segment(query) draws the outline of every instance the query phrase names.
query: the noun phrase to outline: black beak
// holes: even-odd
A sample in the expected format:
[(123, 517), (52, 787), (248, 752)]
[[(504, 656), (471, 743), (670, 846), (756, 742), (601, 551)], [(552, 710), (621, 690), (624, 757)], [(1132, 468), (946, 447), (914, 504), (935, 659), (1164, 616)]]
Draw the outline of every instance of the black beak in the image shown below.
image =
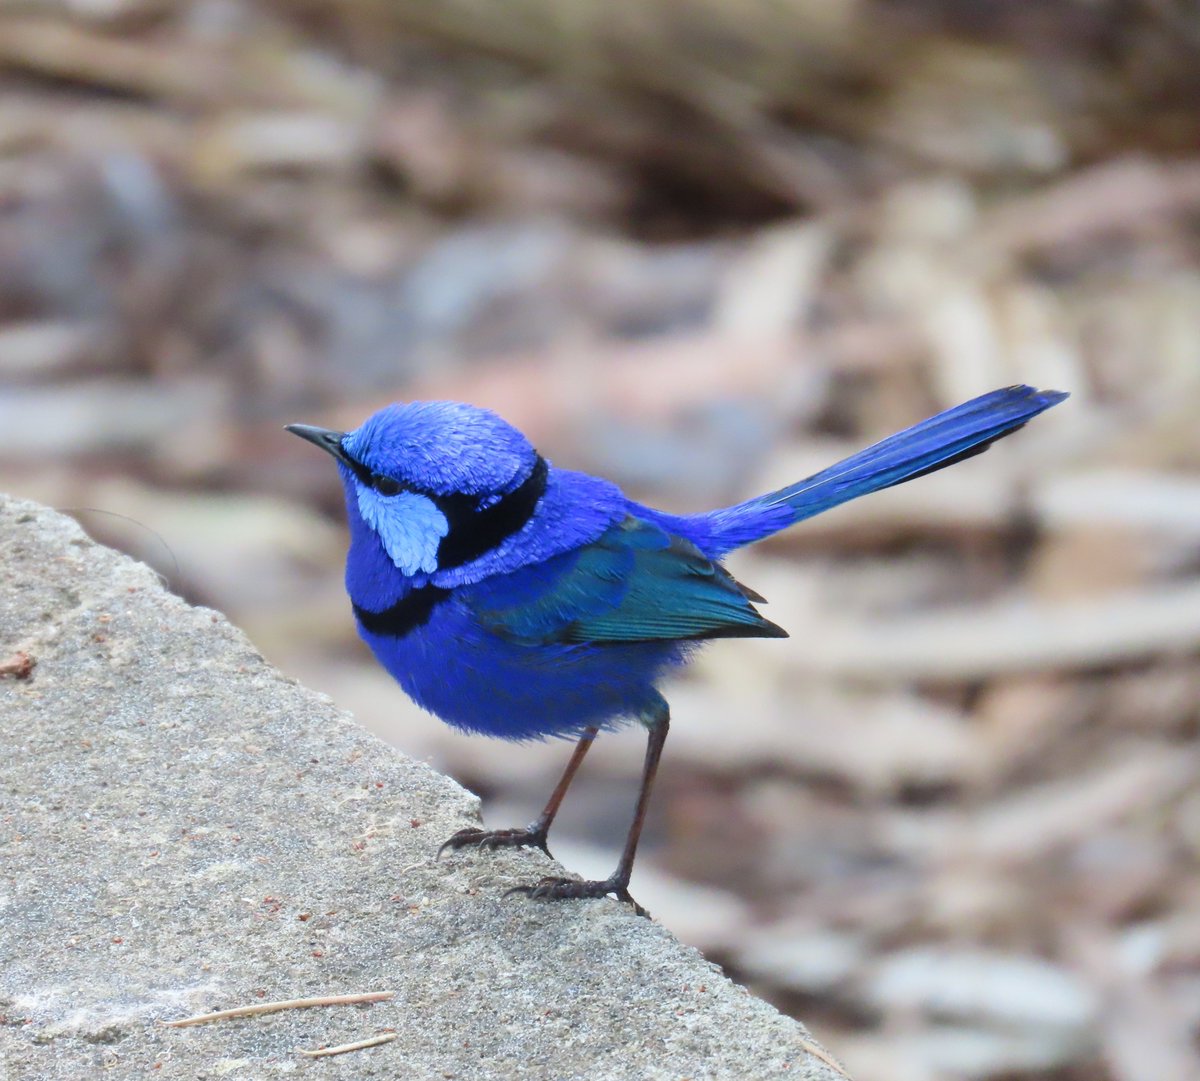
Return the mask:
[(342, 447), (342, 439), (346, 433), (303, 424), (292, 424), (285, 426), (286, 430), (315, 445), (343, 463), (350, 465), (351, 461)]

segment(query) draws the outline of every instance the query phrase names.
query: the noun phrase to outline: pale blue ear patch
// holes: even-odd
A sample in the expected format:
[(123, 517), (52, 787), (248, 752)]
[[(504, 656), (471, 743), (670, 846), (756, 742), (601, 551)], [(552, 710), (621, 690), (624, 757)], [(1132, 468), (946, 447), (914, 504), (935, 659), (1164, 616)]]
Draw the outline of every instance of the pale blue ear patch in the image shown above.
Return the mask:
[(440, 542), (450, 529), (447, 519), (428, 497), (407, 491), (393, 496), (386, 496), (360, 485), (357, 489), (358, 506), (363, 519), (379, 536), (391, 560), (403, 574), (432, 573), (438, 569), (437, 553)]

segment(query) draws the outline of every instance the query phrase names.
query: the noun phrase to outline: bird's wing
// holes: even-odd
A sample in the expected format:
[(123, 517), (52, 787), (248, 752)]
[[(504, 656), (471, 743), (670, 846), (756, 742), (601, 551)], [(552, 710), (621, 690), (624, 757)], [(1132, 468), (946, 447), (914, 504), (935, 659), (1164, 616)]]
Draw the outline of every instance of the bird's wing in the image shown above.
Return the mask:
[(591, 543), (542, 562), (476, 583), (464, 597), (480, 624), (501, 637), (526, 644), (618, 643), (723, 637), (785, 637), (787, 632), (762, 617), (749, 602), (750, 593), (719, 565), (708, 559), (690, 542), (644, 520), (631, 516), (612, 526)]

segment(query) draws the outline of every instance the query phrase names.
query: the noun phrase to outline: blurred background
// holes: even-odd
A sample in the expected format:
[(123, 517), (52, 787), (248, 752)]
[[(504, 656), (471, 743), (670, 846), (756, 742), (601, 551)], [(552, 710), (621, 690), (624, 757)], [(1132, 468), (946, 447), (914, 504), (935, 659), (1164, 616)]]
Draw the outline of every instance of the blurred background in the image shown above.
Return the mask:
[[(791, 640), (718, 642), (668, 692), (676, 716), (633, 891), (662, 921), (753, 990), (809, 1023), (859, 1081), (1195, 1081), (1200, 1069), (1200, 211), (1200, 12), (1187, 0), (891, 0), (279, 0), (12, 0), (0, 21), (0, 489), (72, 510), (95, 536), (146, 559), (185, 597), (224, 610), (275, 664), (354, 711), (365, 725), (483, 793), (490, 825), (522, 824), (539, 809), (570, 749), (462, 738), (413, 708), (358, 644), (340, 580), (344, 541), (339, 488), (329, 461), (280, 430), (294, 420), (348, 429), (391, 400), (447, 396), (497, 408), (559, 464), (607, 474), (639, 498), (675, 510), (703, 510), (785, 484), (945, 406), (1017, 380), (1072, 391), (1071, 400), (979, 459), (835, 511), (732, 560)], [(601, 739), (567, 802), (552, 848), (571, 869), (607, 874), (630, 815), (644, 738), (630, 731)]]

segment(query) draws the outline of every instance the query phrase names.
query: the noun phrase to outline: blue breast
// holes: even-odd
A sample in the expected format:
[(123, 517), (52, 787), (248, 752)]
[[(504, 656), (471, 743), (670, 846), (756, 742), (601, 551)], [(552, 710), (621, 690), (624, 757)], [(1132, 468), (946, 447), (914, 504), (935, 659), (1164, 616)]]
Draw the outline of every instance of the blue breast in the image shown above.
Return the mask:
[(458, 590), (437, 599), (424, 621), (401, 636), (373, 632), (360, 622), (360, 634), (380, 662), (420, 706), (460, 729), (515, 740), (577, 735), (585, 726), (612, 726), (653, 711), (659, 699), (652, 686), (665, 670), (683, 661), (689, 645), (671, 642), (630, 645), (549, 645), (532, 648), (503, 640), (478, 626)]

